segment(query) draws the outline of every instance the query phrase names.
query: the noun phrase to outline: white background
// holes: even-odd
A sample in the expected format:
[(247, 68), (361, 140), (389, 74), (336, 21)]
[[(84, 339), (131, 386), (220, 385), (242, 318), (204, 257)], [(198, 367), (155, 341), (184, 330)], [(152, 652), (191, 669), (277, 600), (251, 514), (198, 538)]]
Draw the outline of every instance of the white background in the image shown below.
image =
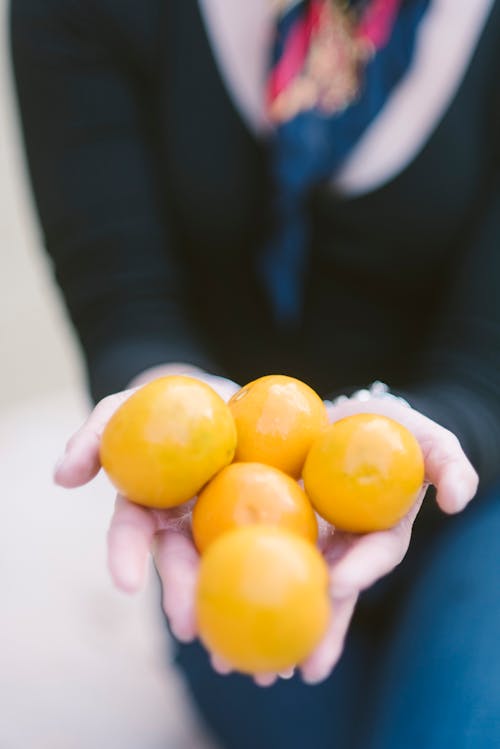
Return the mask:
[(158, 592), (153, 575), (143, 595), (131, 599), (113, 591), (105, 566), (105, 534), (113, 502), (112, 492), (103, 479), (84, 489), (68, 493), (51, 486), (51, 468), (69, 433), (80, 423), (88, 408), (82, 385), (79, 357), (44, 255), (26, 181), (11, 86), (6, 25), (7, 1), (0, 1), (0, 531), (0, 749), (195, 749), (207, 746), (187, 705), (182, 684), (169, 664), (168, 642), (158, 603)]

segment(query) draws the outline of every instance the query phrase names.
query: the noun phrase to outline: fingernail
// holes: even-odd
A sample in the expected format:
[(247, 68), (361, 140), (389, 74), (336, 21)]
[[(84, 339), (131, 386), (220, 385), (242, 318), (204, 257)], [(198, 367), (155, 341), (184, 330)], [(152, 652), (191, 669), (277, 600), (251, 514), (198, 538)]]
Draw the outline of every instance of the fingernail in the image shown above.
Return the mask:
[[(471, 498), (470, 493), (459, 471), (447, 476), (447, 480), (445, 486), (440, 487), (442, 491), (442, 495), (446, 495), (448, 492), (448, 501), (447, 503), (449, 507), (448, 512), (455, 513), (462, 511), (467, 505)], [(438, 500), (439, 498), (439, 489), (438, 491)]]
[(57, 480), (57, 475), (60, 470), (63, 466), (66, 460), (66, 453), (65, 453), (59, 457), (54, 466), (53, 473), (54, 480), (58, 481)]
[(120, 560), (118, 569), (115, 574), (115, 582), (122, 591), (131, 594), (136, 593), (140, 588), (142, 584), (143, 574), (136, 562), (127, 555), (124, 555)]
[(307, 684), (311, 686), (317, 685), (326, 680), (330, 675), (332, 671), (334, 666), (326, 671), (317, 671), (316, 673), (312, 674), (306, 672), (301, 674), (303, 681)]
[(254, 678), (255, 683), (259, 686), (263, 688), (267, 688), (273, 686), (276, 681), (276, 677), (272, 674), (257, 674)]
[(320, 676), (316, 675), (312, 675), (307, 673), (302, 673), (301, 676), (303, 682), (311, 686), (313, 686), (321, 682), (325, 677)]
[(126, 573), (121, 572), (118, 581), (117, 579), (117, 584), (122, 592), (129, 594), (134, 594), (139, 591), (140, 585), (140, 580), (138, 575), (135, 571), (134, 573), (130, 572)]
[(211, 656), (211, 662), (212, 666), (217, 673), (221, 675), (227, 675), (232, 672), (232, 668), (228, 664), (221, 660), (216, 656)]
[(455, 507), (457, 512), (464, 510), (467, 505), (468, 505), (472, 498), (469, 493), (467, 489), (460, 485), (455, 492)]
[(184, 644), (187, 644), (193, 641), (195, 638), (193, 634), (189, 632), (181, 630), (171, 623), (170, 626), (171, 631), (175, 638), (180, 642)]

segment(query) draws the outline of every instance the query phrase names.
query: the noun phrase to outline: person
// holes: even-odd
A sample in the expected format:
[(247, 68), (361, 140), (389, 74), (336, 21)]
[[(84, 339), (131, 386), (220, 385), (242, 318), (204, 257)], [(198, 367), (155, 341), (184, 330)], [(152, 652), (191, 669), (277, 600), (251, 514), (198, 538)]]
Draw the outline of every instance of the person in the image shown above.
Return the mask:
[[(117, 587), (128, 592), (140, 588), (151, 547), (163, 586), (163, 605), (177, 642), (177, 661), (203, 717), (223, 747), (252, 748), (488, 748), (500, 745), (500, 600), (497, 575), (500, 526), (500, 252), (499, 130), (500, 120), (500, 4), (494, 0), (359, 0), (348, 3), (331, 0), (169, 0), (76, 0), (12, 0), (11, 11), (12, 53), (30, 174), (47, 248), (84, 353), (95, 410), (69, 443), (55, 474), (59, 485), (80, 486), (97, 474), (99, 435), (111, 414), (136, 386), (164, 373), (185, 372), (211, 383), (226, 398), (241, 384), (266, 373), (286, 373), (307, 381), (327, 400), (332, 421), (359, 410), (384, 413), (411, 428), (425, 455), (426, 480), (437, 488), (438, 511), (429, 497), (392, 530), (354, 538), (336, 534), (325, 544), (335, 615), (324, 642), (293, 674), (223, 675), (229, 667), (197, 646), (192, 601), (198, 560), (190, 538), (188, 513), (148, 512), (119, 496), (109, 535), (109, 565)], [(359, 396), (336, 400), (380, 379), (391, 389), (372, 387)], [(466, 512), (459, 515), (476, 493), (478, 473), (481, 492)]]

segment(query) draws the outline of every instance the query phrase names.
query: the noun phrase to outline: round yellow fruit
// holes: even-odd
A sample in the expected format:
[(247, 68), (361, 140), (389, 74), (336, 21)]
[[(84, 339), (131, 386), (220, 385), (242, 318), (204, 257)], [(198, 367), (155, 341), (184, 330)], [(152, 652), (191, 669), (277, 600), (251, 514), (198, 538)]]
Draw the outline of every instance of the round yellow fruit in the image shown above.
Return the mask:
[(222, 535), (212, 543), (201, 560), (196, 599), (197, 622), (201, 639), (209, 651), (223, 658), (234, 668), (242, 672), (252, 674), (277, 672), (299, 664), (313, 651), (325, 634), (330, 618), (327, 566), (321, 555), (311, 543), (294, 534), (277, 527), (255, 525), (232, 530)]
[(236, 445), (236, 429), (228, 406), (211, 387), (196, 379), (185, 376), (169, 376), (160, 378), (142, 387), (120, 406), (106, 426), (101, 439), (100, 456), (102, 466), (119, 492), (133, 502), (155, 508), (168, 508), (181, 504), (196, 495), (206, 482), (232, 460)]
[(358, 533), (387, 529), (398, 523), (409, 510), (416, 500), (424, 480), (424, 462), (421, 449), (415, 437), (404, 427), (396, 421), (381, 415), (364, 413), (347, 417), (329, 426), (312, 446), (305, 463), (303, 473), (305, 490), (318, 514), (341, 530)]
[(296, 481), (286, 474), (270, 466), (257, 463), (233, 463), (222, 470), (203, 488), (193, 509), (192, 520), (193, 536), (198, 549), (202, 554), (210, 544), (223, 533), (241, 526), (255, 524), (277, 525), (298, 534), (314, 543), (317, 538), (317, 520), (311, 505), (305, 493)]
[(306, 384), (292, 377), (281, 375), (269, 375), (260, 378), (246, 385), (230, 399), (229, 405), (235, 421), (238, 437), (236, 461), (265, 463), (273, 466), (295, 478), (299, 478), (308, 451), (311, 445), (328, 423), (328, 417), (325, 405), (317, 393)]

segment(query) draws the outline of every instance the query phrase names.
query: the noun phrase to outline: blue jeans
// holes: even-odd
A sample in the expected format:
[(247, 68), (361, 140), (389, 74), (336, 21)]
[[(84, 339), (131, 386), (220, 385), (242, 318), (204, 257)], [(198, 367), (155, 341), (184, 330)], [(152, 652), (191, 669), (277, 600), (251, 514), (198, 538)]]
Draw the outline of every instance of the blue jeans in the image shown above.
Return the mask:
[(229, 749), (494, 749), (500, 746), (500, 490), (478, 498), (460, 517), (442, 517), (429, 499), (416, 524), (412, 546), (402, 566), (362, 597), (354, 618), (343, 657), (331, 677), (320, 686), (305, 686), (298, 676), (265, 689), (256, 687), (249, 678), (237, 675), (222, 677), (214, 674), (200, 645), (179, 646), (176, 662), (184, 674), (193, 697), (205, 721), (222, 747)]

